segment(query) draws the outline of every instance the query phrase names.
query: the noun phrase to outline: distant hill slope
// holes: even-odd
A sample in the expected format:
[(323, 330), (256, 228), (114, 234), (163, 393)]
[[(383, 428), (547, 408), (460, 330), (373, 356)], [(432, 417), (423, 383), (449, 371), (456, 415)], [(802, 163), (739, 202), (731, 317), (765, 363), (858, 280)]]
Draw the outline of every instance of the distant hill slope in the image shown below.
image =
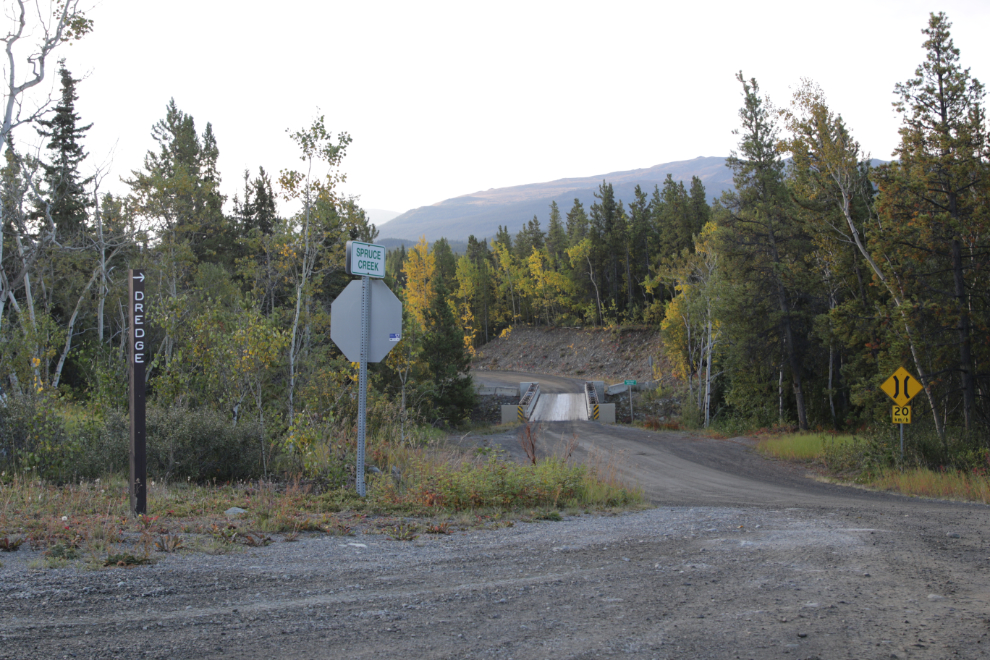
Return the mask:
[(542, 226), (546, 228), (551, 201), (557, 201), (563, 216), (570, 209), (575, 198), (580, 199), (587, 210), (595, 202), (594, 194), (603, 180), (612, 184), (617, 197), (627, 204), (634, 199), (634, 189), (637, 184), (649, 193), (670, 174), (677, 181), (683, 181), (689, 187), (692, 176), (698, 176), (703, 182), (710, 198), (719, 196), (722, 191), (732, 188), (731, 171), (725, 166), (725, 157), (701, 157), (690, 160), (667, 163), (648, 168), (611, 173), (588, 177), (560, 179), (555, 181), (488, 190), (465, 195), (408, 211), (380, 227), (382, 238), (416, 240), (425, 235), (429, 242), (444, 237), (451, 241), (465, 241), (471, 234), (479, 238), (494, 236), (499, 225), (506, 225), (513, 234), (535, 215), (540, 219)]

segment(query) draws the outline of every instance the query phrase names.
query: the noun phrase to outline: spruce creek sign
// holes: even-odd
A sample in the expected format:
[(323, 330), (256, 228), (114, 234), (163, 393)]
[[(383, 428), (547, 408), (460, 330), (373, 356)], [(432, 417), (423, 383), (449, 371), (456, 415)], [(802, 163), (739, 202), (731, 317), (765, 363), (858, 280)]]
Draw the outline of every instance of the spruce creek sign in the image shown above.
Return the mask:
[(347, 241), (346, 246), (345, 270), (349, 275), (365, 276), (383, 278), (385, 274), (385, 258), (386, 250), (384, 246), (354, 241)]
[(144, 288), (145, 276), (143, 270), (132, 269), (128, 271), (129, 277), (129, 305), (128, 309), (129, 331), (129, 385), (130, 431), (130, 482), (129, 486), (131, 510), (134, 515), (143, 515), (147, 513), (146, 418), (145, 383), (147, 356), (148, 357), (146, 324), (147, 304)]
[(359, 362), (358, 403), (358, 430), (356, 470), (356, 485), (359, 496), (365, 497), (364, 467), (365, 451), (367, 385), (367, 366), (369, 362), (380, 362), (402, 338), (402, 304), (383, 281), (374, 278), (384, 278), (385, 247), (351, 241), (346, 246), (346, 271), (353, 275), (361, 275), (361, 279), (350, 282), (331, 305), (331, 338), (349, 361)]

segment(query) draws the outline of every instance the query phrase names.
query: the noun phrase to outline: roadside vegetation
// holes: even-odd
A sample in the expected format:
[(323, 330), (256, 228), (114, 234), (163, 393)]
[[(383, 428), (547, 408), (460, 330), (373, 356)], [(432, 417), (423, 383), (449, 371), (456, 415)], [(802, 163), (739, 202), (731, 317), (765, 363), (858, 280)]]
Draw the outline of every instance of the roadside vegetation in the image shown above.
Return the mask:
[[(68, 418), (45, 406), (23, 410), (7, 406), (7, 423), (20, 411), (44, 435), (59, 441), (49, 449), (73, 452), (57, 464), (39, 457), (38, 464), (60, 472), (41, 477), (35, 466), (0, 473), (0, 552), (15, 552), (23, 546), (43, 551), (36, 567), (61, 567), (75, 562), (97, 567), (148, 563), (164, 552), (222, 553), (248, 547), (295, 541), (303, 534), (351, 535), (360, 532), (381, 533), (398, 540), (477, 529), (496, 529), (524, 522), (561, 520), (562, 515), (623, 510), (643, 506), (642, 492), (619, 481), (615, 462), (598, 456), (586, 464), (574, 463), (566, 446), (518, 464), (495, 452), (464, 451), (447, 445), (445, 433), (425, 424), (408, 425), (393, 408), (376, 409), (367, 449), (369, 467), (366, 499), (354, 493), (355, 435), (350, 427), (329, 428), (329, 439), (297, 437), (293, 446), (282, 446), (271, 455), (272, 477), (258, 476), (259, 451), (250, 434), (242, 446), (221, 419), (200, 413), (169, 417), (165, 411), (149, 412), (149, 511), (137, 520), (130, 515), (125, 464), (128, 455), (126, 418)], [(521, 426), (520, 437), (532, 429)]]
[(970, 444), (963, 442), (944, 453), (937, 435), (928, 430), (907, 428), (902, 461), (899, 434), (896, 426), (867, 428), (860, 434), (839, 434), (828, 432), (799, 432), (757, 433), (757, 451), (767, 457), (807, 463), (820, 471), (823, 477), (843, 482), (850, 482), (870, 488), (901, 493), (906, 495), (980, 502), (990, 505), (990, 451), (983, 449), (974, 450)]
[[(923, 31), (920, 65), (905, 69), (906, 81), (892, 84), (894, 107), (903, 119), (891, 163), (876, 163), (819, 85), (804, 79), (786, 107), (775, 107), (752, 78), (738, 77), (742, 90), (738, 154), (729, 160), (736, 186), (711, 207), (711, 220), (693, 233), (693, 244), (661, 261), (651, 282), (662, 299), (661, 335), (665, 353), (680, 384), (672, 394), (680, 404), (679, 424), (731, 436), (748, 434), (759, 428), (830, 429), (836, 439), (819, 442), (802, 437), (764, 442), (763, 452), (799, 460), (814, 460), (835, 477), (910, 493), (982, 498), (990, 436), (990, 342), (987, 335), (990, 301), (982, 279), (990, 254), (986, 243), (990, 190), (984, 86), (970, 72), (952, 38), (948, 16), (933, 13)], [(892, 403), (879, 386), (901, 366), (919, 383), (901, 461), (897, 427), (891, 424)]]

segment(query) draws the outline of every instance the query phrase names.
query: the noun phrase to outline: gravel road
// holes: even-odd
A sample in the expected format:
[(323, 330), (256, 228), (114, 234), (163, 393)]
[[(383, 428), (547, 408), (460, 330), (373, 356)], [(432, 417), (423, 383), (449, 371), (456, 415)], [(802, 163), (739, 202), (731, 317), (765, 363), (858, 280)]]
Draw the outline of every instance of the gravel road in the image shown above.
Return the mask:
[[(518, 523), (512, 528), (394, 541), (378, 534), (349, 537), (315, 536), (224, 556), (170, 554), (151, 567), (89, 571), (72, 568), (38, 571), (26, 568), (36, 554), (27, 549), (0, 557), (0, 658), (400, 657), (421, 658), (821, 658), (982, 658), (990, 651), (990, 548), (985, 543), (989, 509), (980, 505), (919, 500), (820, 483), (791, 466), (760, 459), (746, 440), (717, 441), (572, 420), (543, 426), (543, 447), (577, 436), (575, 458), (619, 456), (621, 474), (640, 484), (656, 508), (617, 516), (578, 514), (558, 522)], [(512, 433), (462, 440), (501, 445), (514, 454)]]

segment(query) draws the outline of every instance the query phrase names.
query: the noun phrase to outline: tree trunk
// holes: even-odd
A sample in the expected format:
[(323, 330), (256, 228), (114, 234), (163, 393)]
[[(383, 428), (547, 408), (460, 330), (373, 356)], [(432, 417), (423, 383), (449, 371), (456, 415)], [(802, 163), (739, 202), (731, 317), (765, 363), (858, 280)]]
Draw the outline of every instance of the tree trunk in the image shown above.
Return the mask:
[(255, 398), (259, 416), (259, 426), (260, 446), (262, 454), (263, 468), (263, 474), (265, 479), (267, 479), (267, 462), (265, 436), (264, 414), (263, 410), (262, 393), (262, 384), (259, 379), (256, 384), (257, 388)]
[[(775, 283), (777, 291), (778, 304), (783, 316), (783, 331), (788, 362), (791, 371), (792, 383), (797, 411), (799, 428), (804, 431), (808, 429), (807, 415), (804, 398), (802, 382), (800, 371), (800, 363), (794, 341), (791, 319), (791, 312), (788, 297), (783, 283), (778, 278)], [(773, 262), (778, 267), (781, 262), (776, 244), (776, 238), (771, 226), (768, 232)]]
[(778, 419), (778, 423), (783, 423), (784, 417), (784, 405), (783, 386), (784, 372), (783, 359), (779, 366), (778, 391), (779, 406)]
[(830, 341), (829, 348), (829, 358), (828, 381), (828, 385), (829, 401), (832, 420), (834, 430), (838, 430), (834, 399), (833, 384), (834, 360), (834, 346)]
[(707, 328), (708, 338), (708, 342), (706, 364), (706, 386), (704, 408), (704, 427), (708, 428), (710, 421), (711, 387), (711, 374), (713, 350), (714, 346), (713, 328), (710, 309)]
[(599, 289), (594, 277), (593, 267), (589, 255), (587, 259), (589, 267), (589, 277), (595, 290), (596, 297), (596, 301), (599, 323), (600, 326), (603, 320), (602, 317), (602, 308)]
[(53, 378), (52, 387), (57, 389), (65, 361), (71, 348), (74, 328), (77, 317), (82, 304), (89, 290), (95, 281), (100, 269), (98, 268), (94, 270), (92, 275), (79, 297), (68, 323), (66, 330), (66, 339), (64, 347), (59, 359)]
[(630, 247), (627, 240), (626, 247), (626, 259), (625, 259), (627, 287), (627, 296), (626, 303), (627, 309), (632, 306), (633, 300), (633, 285), (631, 271)]
[(295, 364), (298, 353), (296, 343), (302, 300), (302, 286), (300, 283), (297, 287), (296, 303), (289, 344), (289, 363), (290, 373), (288, 397), (289, 426), (294, 423), (294, 392), (296, 376)]
[(104, 338), (105, 310), (105, 303), (107, 292), (106, 279), (107, 281), (106, 261), (106, 244), (103, 229), (102, 214), (100, 208), (98, 196), (94, 190), (94, 217), (96, 221), (97, 237), (97, 248), (98, 252), (100, 281), (97, 308), (97, 319), (98, 341), (102, 351)]
[(792, 372), (792, 386), (795, 396), (795, 401), (797, 410), (799, 427), (802, 430), (808, 430), (808, 425), (807, 416), (800, 370), (801, 365), (798, 359), (796, 350), (794, 346), (793, 333), (788, 309), (785, 313), (784, 322), (785, 344), (788, 354), (789, 365)]
[(961, 242), (957, 239), (953, 239), (951, 247), (954, 281), (959, 317), (957, 326), (960, 346), (960, 368), (962, 375), (964, 423), (967, 434), (971, 431), (973, 422), (972, 418), (975, 405), (975, 380), (973, 376), (973, 364), (971, 352), (970, 323), (969, 312), (966, 297), (965, 284), (961, 252)]

